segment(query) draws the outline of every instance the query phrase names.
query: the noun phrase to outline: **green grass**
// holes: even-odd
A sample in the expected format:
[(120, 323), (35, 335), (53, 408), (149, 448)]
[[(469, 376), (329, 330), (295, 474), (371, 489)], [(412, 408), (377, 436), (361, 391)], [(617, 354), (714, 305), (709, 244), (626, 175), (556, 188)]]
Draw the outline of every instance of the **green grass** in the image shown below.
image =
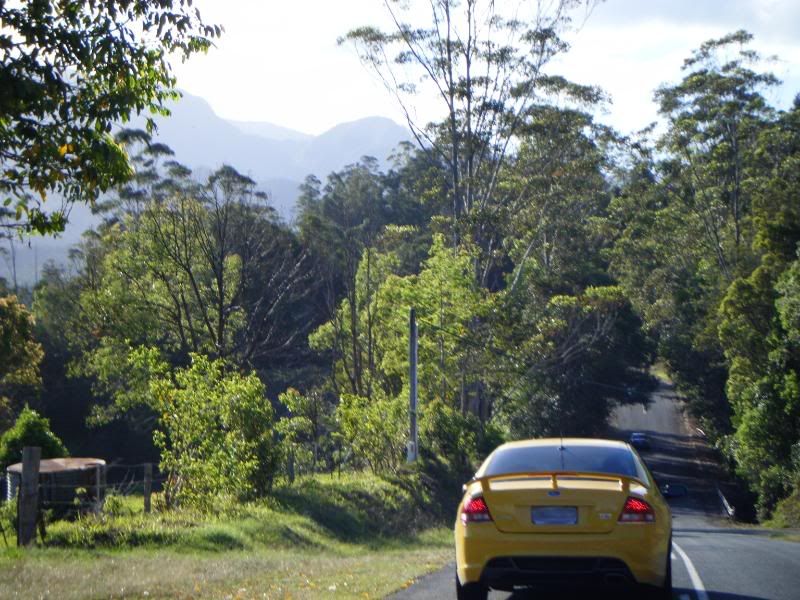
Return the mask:
[(270, 498), (256, 503), (226, 506), (213, 515), (184, 511), (143, 514), (141, 498), (132, 497), (109, 502), (110, 513), (50, 524), (45, 546), (23, 551), (12, 548), (0, 553), (0, 597), (37, 598), (41, 597), (78, 598), (144, 597), (151, 598), (288, 598), (344, 597), (377, 598), (409, 584), (416, 577), (436, 569), (453, 557), (451, 528), (427, 516), (425, 507), (417, 505), (402, 487), (363, 473), (335, 478), (320, 476), (298, 480), (293, 487), (279, 487)]
[(787, 541), (791, 542), (800, 543), (800, 533), (795, 533), (775, 532), (769, 537), (783, 541)]

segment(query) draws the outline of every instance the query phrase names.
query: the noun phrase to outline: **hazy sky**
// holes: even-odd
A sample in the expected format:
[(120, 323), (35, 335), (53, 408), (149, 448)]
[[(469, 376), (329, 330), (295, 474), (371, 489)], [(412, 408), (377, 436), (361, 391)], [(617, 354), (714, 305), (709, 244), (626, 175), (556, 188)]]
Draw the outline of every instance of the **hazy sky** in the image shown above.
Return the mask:
[[(206, 99), (221, 117), (243, 120), (267, 121), (316, 135), (337, 123), (380, 114), (402, 122), (402, 115), (380, 83), (362, 66), (351, 46), (337, 46), (337, 38), (355, 26), (385, 23), (383, 0), (290, 0), (283, 2), (259, 0), (194, 0), (206, 20), (224, 25), (226, 32), (209, 53), (175, 66), (180, 88)], [(640, 128), (657, 118), (651, 94), (659, 84), (679, 80), (682, 61), (703, 41), (743, 28), (755, 34), (754, 49), (780, 58), (771, 69), (785, 84), (769, 98), (784, 108), (800, 90), (800, 0), (609, 0), (598, 5), (582, 27), (566, 36), (573, 48), (549, 69), (581, 83), (600, 85), (613, 97), (604, 120), (626, 132)], [(434, 108), (426, 108), (422, 114), (435, 118)]]

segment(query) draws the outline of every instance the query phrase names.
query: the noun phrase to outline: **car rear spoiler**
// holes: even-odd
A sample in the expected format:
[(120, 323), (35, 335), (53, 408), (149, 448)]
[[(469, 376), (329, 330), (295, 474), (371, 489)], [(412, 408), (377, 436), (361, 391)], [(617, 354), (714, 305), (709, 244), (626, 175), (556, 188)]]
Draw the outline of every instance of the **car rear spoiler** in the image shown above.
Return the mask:
[(618, 481), (622, 490), (627, 492), (634, 483), (649, 489), (650, 485), (637, 477), (614, 474), (594, 472), (566, 471), (550, 471), (548, 472), (524, 472), (501, 474), (473, 478), (463, 485), (464, 493), (468, 487), (475, 483), (480, 483), (481, 488), (485, 490), (491, 481), (502, 480), (525, 479), (550, 479), (552, 490), (558, 490), (558, 477), (570, 479), (592, 479), (599, 480)]

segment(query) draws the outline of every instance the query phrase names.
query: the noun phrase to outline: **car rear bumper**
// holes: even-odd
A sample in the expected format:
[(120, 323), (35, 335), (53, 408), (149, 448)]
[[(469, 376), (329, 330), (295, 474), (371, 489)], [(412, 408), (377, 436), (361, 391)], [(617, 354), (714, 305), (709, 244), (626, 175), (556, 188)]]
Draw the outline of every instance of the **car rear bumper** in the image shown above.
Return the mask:
[(570, 586), (596, 588), (602, 586), (620, 586), (638, 583), (626, 564), (621, 559), (602, 557), (560, 557), (512, 556), (491, 559), (485, 566), (481, 575), (481, 581), (492, 588), (511, 591), (516, 586)]
[(670, 531), (664, 527), (645, 525), (633, 525), (616, 528), (614, 532), (606, 534), (511, 534), (498, 531), (493, 523), (470, 524), (467, 529), (460, 521), (456, 527), (456, 555), (459, 580), (463, 583), (481, 581), (496, 589), (517, 585), (541, 585), (565, 583), (580, 585), (618, 584), (631, 583), (660, 586), (664, 583), (668, 557)]

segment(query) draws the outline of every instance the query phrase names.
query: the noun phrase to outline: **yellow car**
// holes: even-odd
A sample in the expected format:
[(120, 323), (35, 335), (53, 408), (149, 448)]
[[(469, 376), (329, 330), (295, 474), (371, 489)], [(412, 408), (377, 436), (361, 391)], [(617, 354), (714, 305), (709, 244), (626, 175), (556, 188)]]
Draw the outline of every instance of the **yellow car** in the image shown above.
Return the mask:
[(669, 507), (642, 460), (629, 444), (610, 440), (557, 438), (514, 442), (499, 446), (484, 462), (471, 481), (465, 484), (455, 526), (456, 564), (456, 591), (459, 600), (486, 599), (489, 589), (510, 591), (528, 587), (583, 586), (590, 588), (643, 585), (653, 598), (671, 598), (671, 515)]

